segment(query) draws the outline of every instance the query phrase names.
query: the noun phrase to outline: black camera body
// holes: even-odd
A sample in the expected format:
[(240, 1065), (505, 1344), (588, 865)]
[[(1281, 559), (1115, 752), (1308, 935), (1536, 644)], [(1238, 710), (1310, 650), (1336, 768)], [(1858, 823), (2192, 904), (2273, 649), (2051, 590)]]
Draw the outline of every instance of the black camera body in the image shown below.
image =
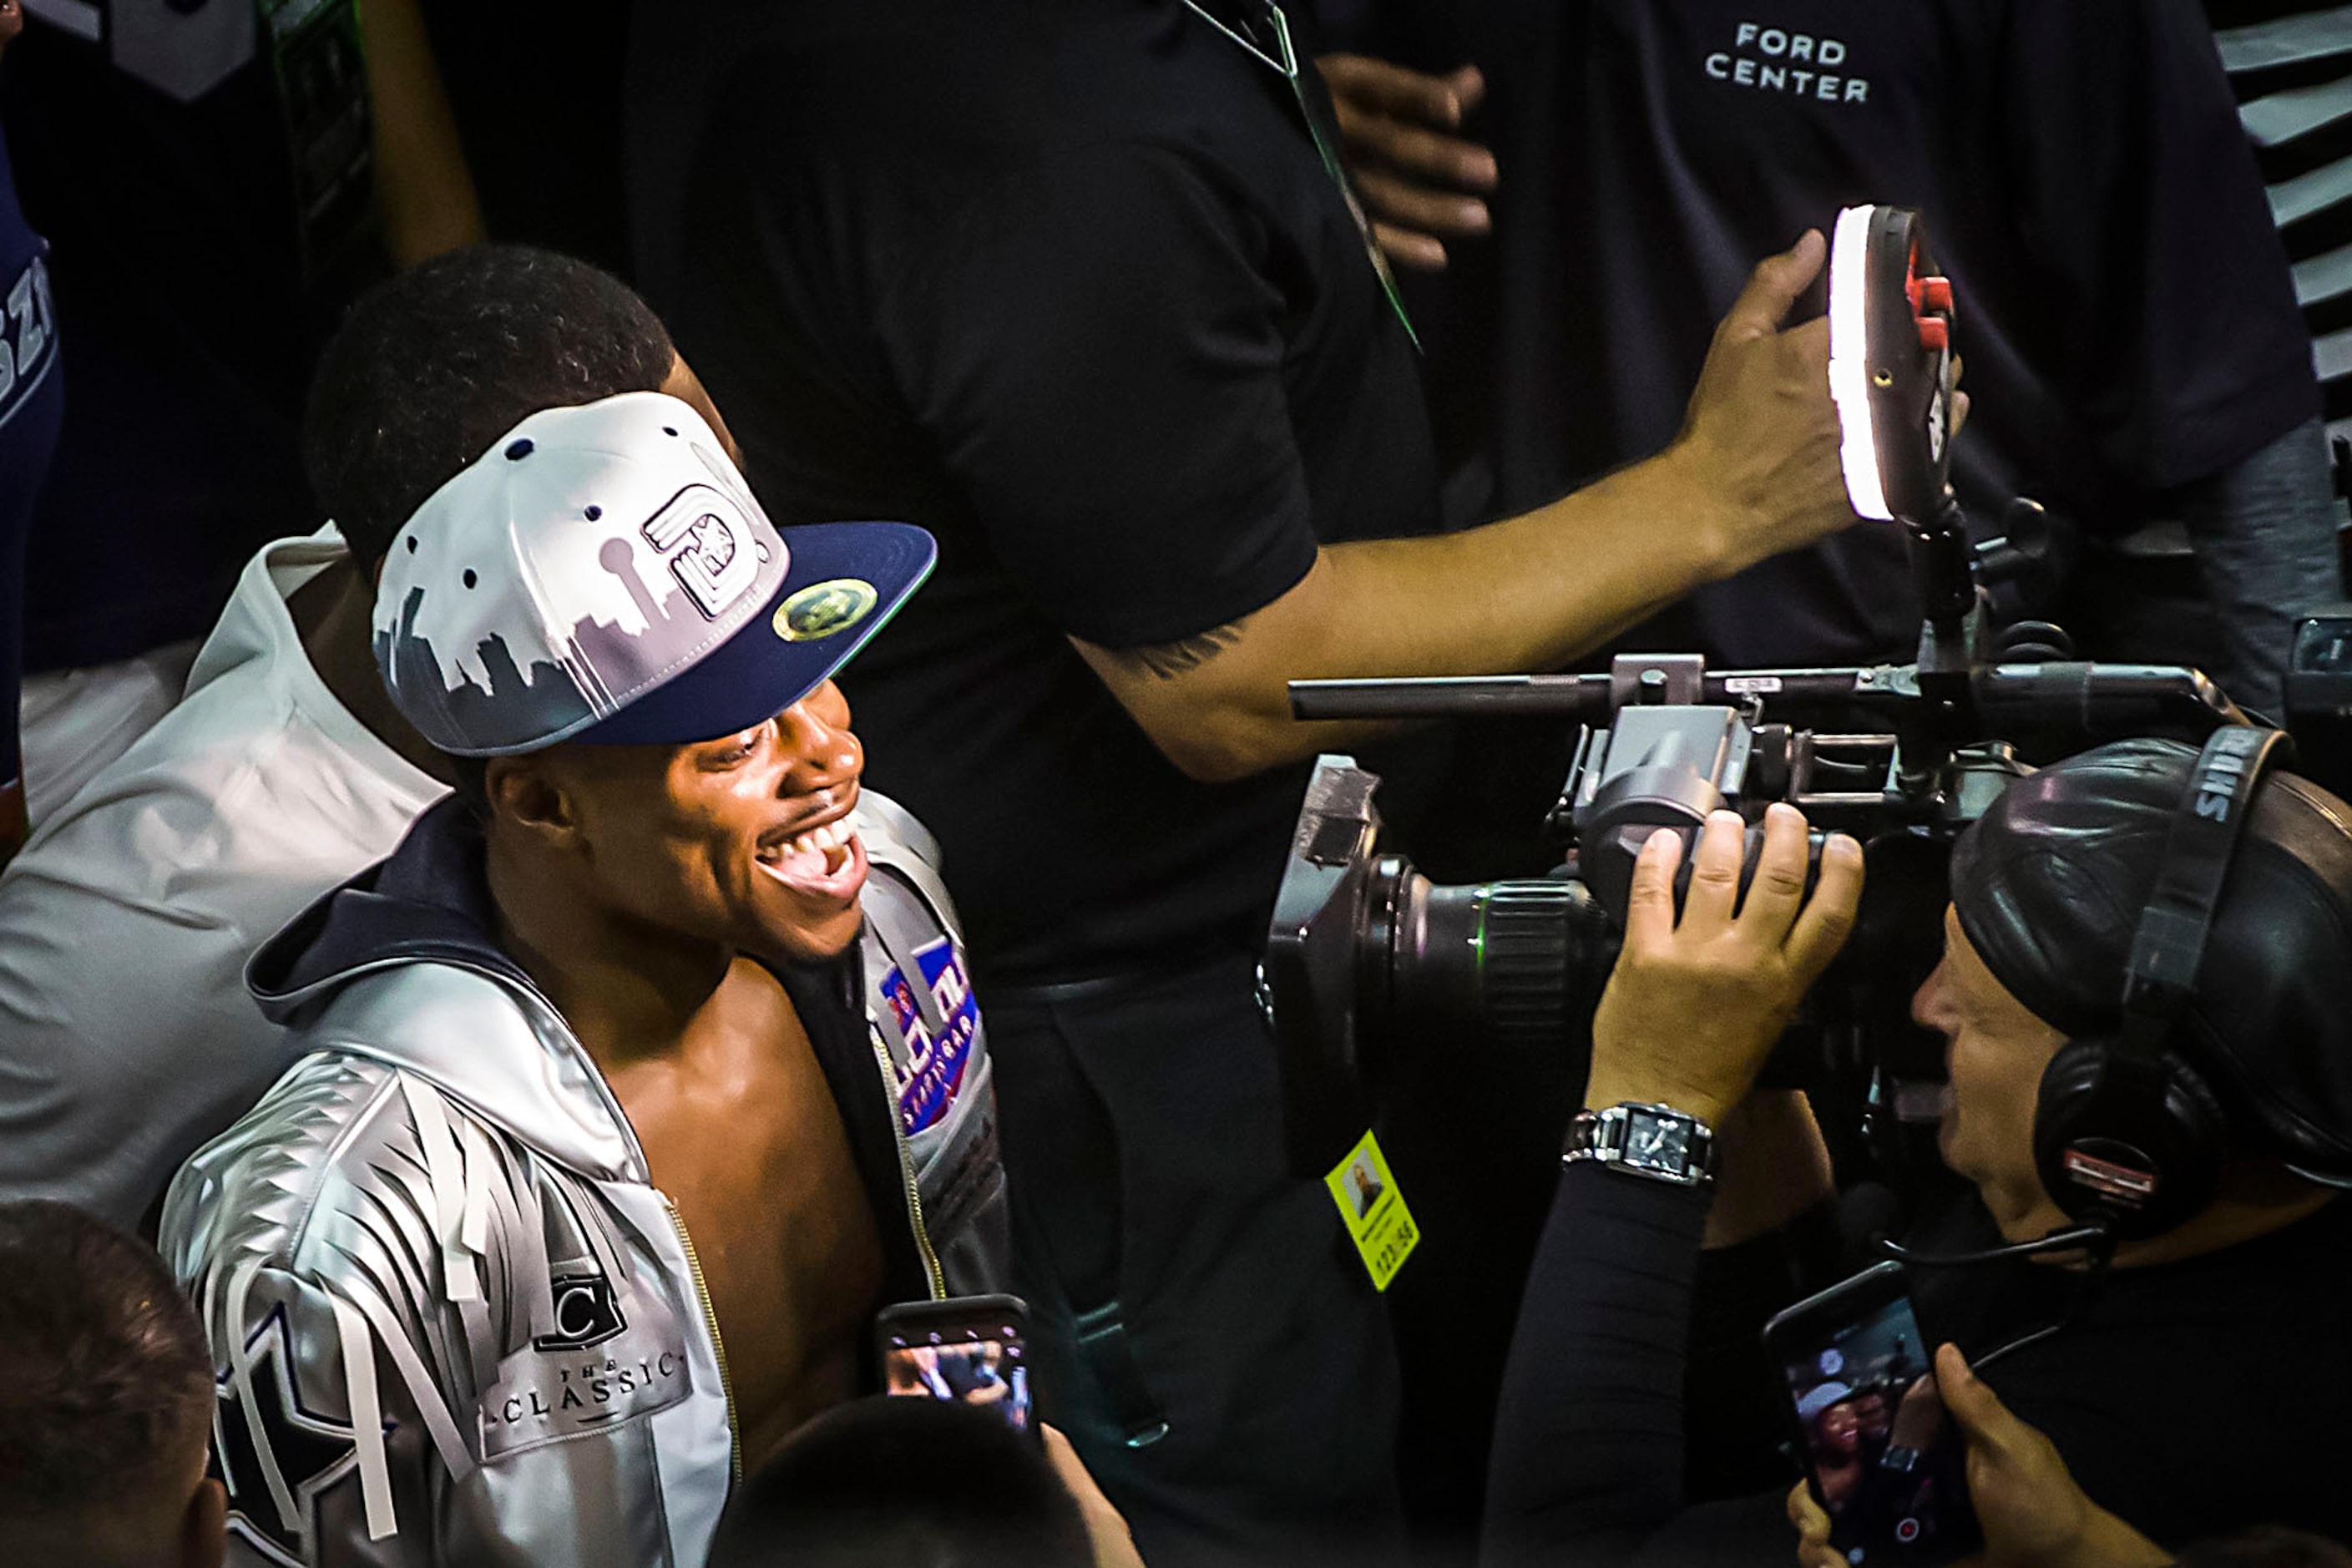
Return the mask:
[[(1432, 720), (1541, 714), (1580, 726), (1580, 742), (1542, 836), (1561, 859), (1551, 877), (1468, 886), (1434, 885), (1383, 839), (1374, 776), (1343, 756), (1323, 756), (1309, 784), (1269, 931), (1261, 994), (1281, 1053), (1293, 1169), (1319, 1176), (1375, 1121), (1407, 1053), (1584, 1052), (1592, 1011), (1615, 957), (1634, 856), (1662, 826), (1693, 838), (1712, 811), (1730, 809), (1748, 819), (1751, 873), (1766, 806), (1784, 800), (1808, 814), (1816, 854), (1825, 833), (1843, 830), (1864, 842), (1868, 870), (1857, 931), (1766, 1076), (1784, 1084), (1843, 1078), (1852, 1102), (1884, 1124), (1933, 1119), (1941, 1103), (1942, 1048), (1908, 1022), (1908, 996), (1938, 955), (1949, 847), (2016, 776), (2105, 740), (2158, 732), (2194, 742), (2244, 717), (2203, 674), (2183, 668), (2081, 663), (2060, 628), (2035, 621), (1995, 630), (1986, 586), (2032, 553), (2011, 537), (1971, 546), (1948, 483), (1952, 302), (1915, 212), (1877, 206), (1842, 214), (1832, 256), (1832, 389), (1839, 403), (1848, 491), (1857, 512), (1905, 526), (1924, 613), (1916, 660), (1906, 665), (1713, 673), (1697, 655), (1625, 655), (1605, 674), (1293, 682), (1292, 710), (1301, 720)], [(2318, 730), (2352, 737), (2352, 605), (2305, 622), (2289, 689)], [(2012, 534), (2039, 510), (2022, 502), (2010, 511)]]
[[(1939, 1099), (1941, 1048), (1908, 1023), (1907, 998), (1940, 951), (1946, 861), (1954, 840), (2030, 767), (2108, 739), (2158, 731), (2194, 740), (2243, 717), (2206, 678), (2189, 668), (2061, 662), (1979, 665), (1970, 673), (1958, 721), (1951, 700), (1926, 692), (1913, 666), (1709, 673), (1696, 656), (1623, 656), (1608, 675), (1293, 683), (1292, 705), (1301, 718), (1442, 718), (1537, 710), (1584, 724), (1560, 796), (1540, 830), (1561, 861), (1549, 877), (1453, 887), (1431, 882), (1383, 835), (1375, 775), (1339, 754), (1318, 759), (1297, 826), (1268, 935), (1261, 994), (1282, 1056), (1293, 1169), (1319, 1175), (1362, 1134), (1407, 1052), (1583, 1054), (1591, 1015), (1615, 959), (1635, 855), (1661, 827), (1694, 839), (1712, 811), (1733, 810), (1749, 822), (1747, 871), (1752, 873), (1767, 806), (1782, 800), (1808, 814), (1815, 856), (1826, 833), (1843, 830), (1863, 842), (1868, 871), (1856, 931), (1769, 1070), (1767, 1082), (1814, 1084), (1827, 1072), (1860, 1079), (1852, 1098), (1889, 1121), (1932, 1118)], [(1836, 729), (1784, 722), (1781, 714), (1834, 716)], [(2004, 738), (1955, 733), (1982, 723)]]

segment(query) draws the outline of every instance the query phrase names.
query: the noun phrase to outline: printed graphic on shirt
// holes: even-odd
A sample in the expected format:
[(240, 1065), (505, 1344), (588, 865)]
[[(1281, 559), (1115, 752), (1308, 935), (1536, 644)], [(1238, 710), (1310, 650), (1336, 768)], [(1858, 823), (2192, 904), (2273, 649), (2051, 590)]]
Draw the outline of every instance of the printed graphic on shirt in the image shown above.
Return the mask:
[(1727, 47), (1706, 53), (1702, 63), (1706, 75), (1715, 80), (1762, 91), (1783, 92), (1825, 103), (1867, 103), (1871, 81), (1853, 71), (1845, 41), (1746, 19), (1735, 26)]
[[(923, 1019), (916, 995), (899, 967), (892, 964), (879, 985), (880, 995), (908, 1044), (905, 1056), (887, 1049), (895, 1072), (901, 1130), (909, 1137), (937, 1124), (952, 1106), (971, 1057), (979, 1028), (979, 1014), (958, 952), (950, 939), (943, 935), (915, 953), (924, 985), (935, 1000), (945, 1025), (942, 1036), (936, 1039)], [(876, 1032), (887, 1048), (891, 1044), (877, 1024)]]
[(7, 285), (5, 295), (0, 295), (0, 426), (5, 426), (46, 378), (56, 361), (54, 313), (45, 258), (37, 255)]
[(566, 1276), (551, 1280), (556, 1313), (555, 1334), (542, 1335), (502, 1361), (499, 1381), (484, 1391), (475, 1410), (478, 1451), (484, 1462), (657, 1413), (679, 1403), (693, 1391), (688, 1345), (677, 1318), (651, 1290), (638, 1289), (625, 1311), (603, 1276)]
[[(247, 1408), (238, 1395), (232, 1368), (217, 1368), (215, 1416), (210, 1472), (228, 1492), (227, 1530), (265, 1560), (287, 1568), (303, 1568), (303, 1544), (316, 1536), (318, 1499), (356, 1471), (358, 1460), (352, 1425), (308, 1409), (295, 1374), (296, 1361), (285, 1309), (280, 1305), (247, 1340), (255, 1401)], [(290, 1521), (281, 1510), (267, 1476), (273, 1464), (294, 1513)], [(384, 1422), (387, 1436), (395, 1424)]]

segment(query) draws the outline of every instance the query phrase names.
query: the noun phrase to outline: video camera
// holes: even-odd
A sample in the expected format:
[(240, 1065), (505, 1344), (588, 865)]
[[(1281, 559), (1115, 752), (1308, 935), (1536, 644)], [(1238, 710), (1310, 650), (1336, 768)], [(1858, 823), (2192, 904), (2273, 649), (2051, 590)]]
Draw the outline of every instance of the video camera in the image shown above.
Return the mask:
[[(1815, 832), (1847, 831), (1865, 846), (1867, 889), (1855, 935), (1774, 1062), (1767, 1081), (1814, 1083), (1825, 1071), (1860, 1079), (1859, 1101), (1884, 1122), (1931, 1119), (1940, 1103), (1941, 1054), (1907, 1024), (1908, 994), (1939, 952), (1948, 847), (2014, 777), (2105, 740), (2158, 732), (2192, 741), (2245, 718), (2206, 676), (2188, 668), (2081, 663), (2062, 629), (2040, 621), (1994, 628), (1987, 586), (2032, 564), (2032, 502), (2011, 507), (2008, 535), (1972, 545), (1949, 482), (1953, 300), (1916, 211), (1869, 205), (1841, 213), (1831, 248), (1831, 373), (1849, 500), (1860, 515), (1905, 527), (1924, 614), (1916, 660), (1904, 666), (1711, 672), (1697, 655), (1620, 655), (1607, 674), (1292, 682), (1292, 712), (1301, 720), (1425, 720), (1543, 715), (1581, 726), (1571, 766), (1542, 833), (1563, 860), (1549, 878), (1440, 887), (1383, 847), (1376, 777), (1345, 756), (1324, 755), (1311, 778), (1269, 932), (1260, 992), (1282, 1057), (1291, 1163), (1303, 1175), (1328, 1170), (1377, 1114), (1403, 1051), (1577, 1050), (1614, 959), (1635, 854), (1661, 826), (1693, 839), (1711, 811), (1729, 808), (1748, 819), (1751, 873), (1767, 805), (1784, 800), (1803, 809)], [(2337, 732), (2352, 711), (2352, 611), (2304, 622), (2288, 691)]]

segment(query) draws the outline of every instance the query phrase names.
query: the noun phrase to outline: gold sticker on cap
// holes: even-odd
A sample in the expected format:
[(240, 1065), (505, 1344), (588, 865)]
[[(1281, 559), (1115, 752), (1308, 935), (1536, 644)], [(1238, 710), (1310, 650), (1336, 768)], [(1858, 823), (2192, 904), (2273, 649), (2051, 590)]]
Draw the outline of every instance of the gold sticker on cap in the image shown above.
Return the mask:
[(845, 577), (813, 584), (793, 594), (777, 609), (772, 620), (774, 633), (787, 642), (807, 642), (824, 639), (864, 621), (878, 604), (879, 593), (869, 582)]

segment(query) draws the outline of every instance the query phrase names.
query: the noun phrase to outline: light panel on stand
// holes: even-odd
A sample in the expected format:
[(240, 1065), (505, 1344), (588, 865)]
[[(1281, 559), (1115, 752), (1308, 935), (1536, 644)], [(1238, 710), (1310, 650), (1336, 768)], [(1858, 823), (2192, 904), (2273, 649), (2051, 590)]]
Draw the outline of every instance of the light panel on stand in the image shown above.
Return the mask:
[(1874, 207), (1864, 205), (1843, 209), (1834, 225), (1830, 260), (1830, 387), (1841, 427), (1841, 464), (1850, 503), (1860, 517), (1890, 521), (1894, 516), (1886, 501), (1872, 409), (1867, 301), (1869, 231)]

